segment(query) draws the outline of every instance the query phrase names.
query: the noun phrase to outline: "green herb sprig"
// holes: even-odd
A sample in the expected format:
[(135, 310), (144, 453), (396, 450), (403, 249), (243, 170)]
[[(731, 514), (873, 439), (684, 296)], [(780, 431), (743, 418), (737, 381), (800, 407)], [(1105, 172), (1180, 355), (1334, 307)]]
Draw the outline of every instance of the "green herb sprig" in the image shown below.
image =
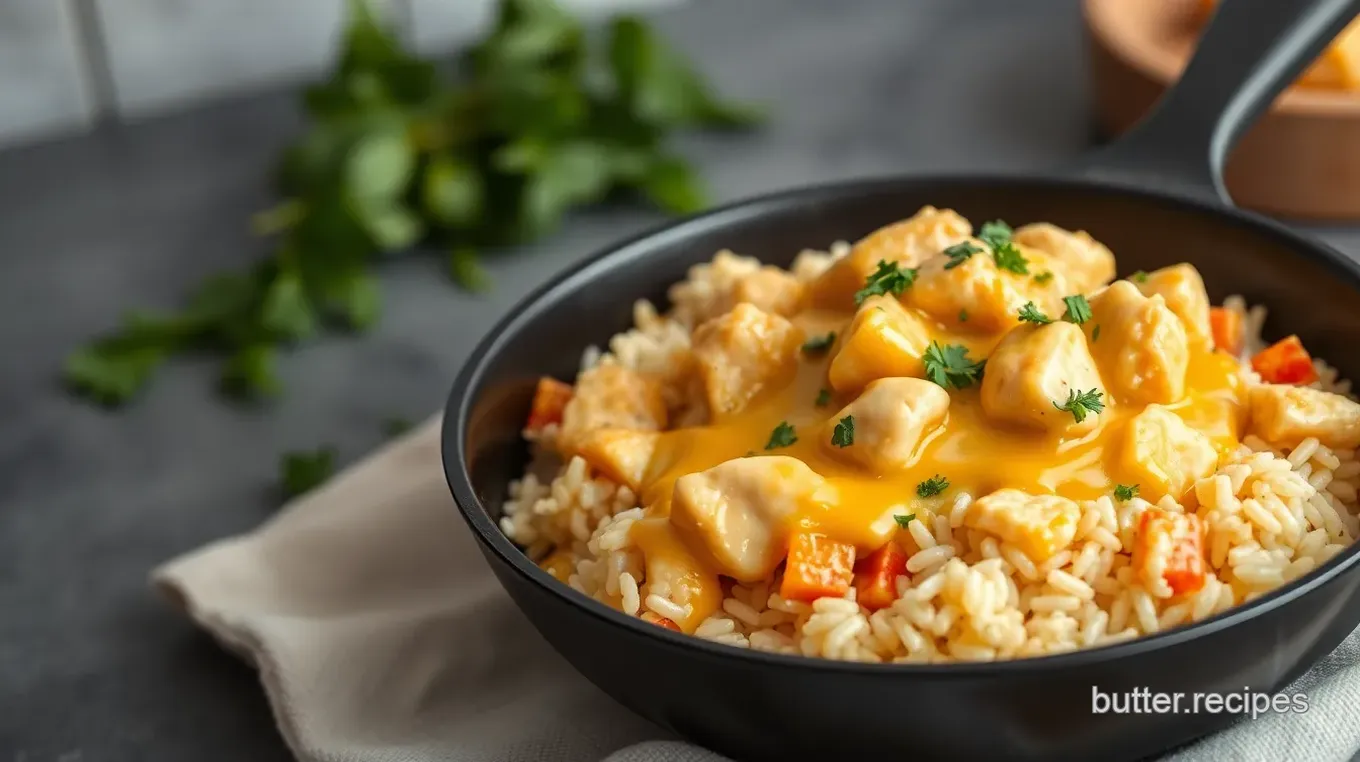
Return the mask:
[(71, 353), (64, 366), (64, 381), (77, 392), (107, 406), (134, 398), (171, 357), (201, 350), (221, 357), (222, 388), (248, 398), (273, 396), (283, 389), (275, 368), (279, 349), (315, 338), (327, 329), (366, 330), (380, 317), (382, 299), (373, 271), (380, 258), (410, 249), (444, 253), (451, 278), (469, 291), (488, 287), (477, 254), (545, 235), (572, 209), (620, 193), (635, 195), (670, 213), (690, 213), (706, 205), (705, 194), (692, 166), (670, 148), (669, 138), (681, 128), (746, 127), (759, 119), (753, 111), (721, 101), (693, 68), (637, 18), (621, 17), (610, 23), (603, 46), (591, 46), (582, 24), (550, 0), (503, 0), (491, 32), (465, 55), (455, 78), (445, 78), (433, 63), (406, 51), (362, 0), (349, 0), (350, 18), (331, 77), (304, 92), (309, 129), (284, 152), (276, 175), (284, 201), (255, 218), (255, 230), (275, 240), (270, 254), (244, 272), (210, 277), (176, 311), (131, 313), (118, 329)]

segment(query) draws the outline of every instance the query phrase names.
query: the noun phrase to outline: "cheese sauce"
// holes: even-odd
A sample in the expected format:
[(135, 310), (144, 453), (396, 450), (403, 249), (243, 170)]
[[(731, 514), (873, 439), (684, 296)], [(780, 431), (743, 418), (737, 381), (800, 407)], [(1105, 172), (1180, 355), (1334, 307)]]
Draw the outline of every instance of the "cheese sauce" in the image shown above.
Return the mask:
[[(917, 446), (910, 467), (893, 473), (871, 473), (837, 456), (825, 433), (828, 423), (854, 395), (835, 395), (823, 407), (816, 404), (825, 383), (831, 350), (814, 357), (800, 356), (797, 372), (776, 388), (767, 388), (739, 414), (702, 426), (663, 432), (640, 493), (649, 518), (635, 524), (632, 537), (646, 557), (651, 579), (653, 563), (687, 569), (678, 599), (688, 599), (692, 614), (676, 624), (689, 633), (722, 603), (719, 579), (703, 548), (689, 546), (667, 520), (676, 479), (749, 454), (785, 455), (800, 459), (828, 482), (792, 519), (798, 526), (823, 532), (835, 540), (854, 544), (864, 554), (880, 546), (894, 529), (893, 514), (946, 510), (953, 497), (963, 492), (978, 497), (1004, 487), (1083, 500), (1110, 494), (1115, 485), (1136, 483), (1138, 479), (1122, 470), (1120, 454), (1123, 428), (1145, 407), (1108, 399), (1096, 429), (1077, 437), (1015, 427), (987, 417), (981, 408), (979, 388), (951, 389), (947, 420)], [(1192, 428), (1206, 435), (1221, 453), (1237, 446), (1244, 422), (1245, 399), (1237, 361), (1226, 354), (1192, 349), (1186, 377), (1186, 397), (1167, 407)], [(968, 333), (965, 325), (933, 323), (932, 335), (941, 344), (964, 344), (973, 359), (985, 358), (1004, 335)], [(809, 337), (845, 329), (850, 316), (813, 310), (791, 318)], [(939, 474), (950, 483), (945, 497), (922, 500), (915, 492), (918, 484)], [(765, 450), (772, 431), (783, 421), (795, 427), (798, 440), (788, 447)]]

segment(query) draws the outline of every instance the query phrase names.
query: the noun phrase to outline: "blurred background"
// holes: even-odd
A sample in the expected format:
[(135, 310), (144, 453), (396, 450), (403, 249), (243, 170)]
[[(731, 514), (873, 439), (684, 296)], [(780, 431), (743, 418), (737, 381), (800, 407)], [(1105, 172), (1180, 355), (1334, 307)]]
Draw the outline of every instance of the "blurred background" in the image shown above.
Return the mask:
[[(345, 0), (56, 0), (4, 0), (0, 5), (0, 147), (84, 132), (103, 120), (130, 120), (163, 114), (214, 98), (318, 75), (330, 64), (346, 11)], [(375, 0), (373, 4), (411, 48), (426, 55), (445, 55), (483, 32), (492, 22), (496, 0)], [(563, 7), (587, 17), (622, 11), (660, 7), (680, 0), (562, 0)]]
[[(304, 491), (438, 409), (470, 348), (523, 295), (582, 258), (684, 211), (793, 186), (892, 173), (1037, 171), (1061, 165), (1136, 118), (1176, 74), (1213, 2), (1174, 0), (561, 0), (562, 17), (539, 0), (515, 0), (521, 16), (499, 24), (494, 0), (381, 0), (374, 27), (358, 24), (347, 0), (0, 0), (0, 524), (0, 760), (30, 762), (288, 760), (254, 674), (153, 598), (145, 579), (156, 563), (266, 521), (288, 495)], [(1229, 183), (1238, 199), (1283, 216), (1352, 255), (1360, 251), (1360, 36), (1349, 34), (1233, 155)], [(297, 152), (326, 158), (297, 170)], [(587, 68), (580, 28), (593, 40)], [(457, 66), (469, 44), (481, 54)]]

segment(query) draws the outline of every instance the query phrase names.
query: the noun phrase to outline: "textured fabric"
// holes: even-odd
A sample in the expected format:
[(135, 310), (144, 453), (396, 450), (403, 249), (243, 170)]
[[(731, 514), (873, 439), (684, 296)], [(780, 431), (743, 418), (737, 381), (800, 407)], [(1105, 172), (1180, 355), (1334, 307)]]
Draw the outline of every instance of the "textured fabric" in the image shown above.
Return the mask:
[[(448, 496), (439, 455), (438, 420), (434, 419), (291, 505), (254, 533), (218, 542), (170, 562), (153, 573), (154, 584), (220, 642), (256, 665), (284, 737), (301, 761), (330, 762), (723, 762), (723, 757), (667, 737), (666, 733), (622, 708), (577, 674), (540, 638), (499, 587)], [(1171, 754), (1174, 762), (1214, 762), (1222, 760), (1343, 760), (1360, 746), (1360, 640), (1354, 635), (1291, 689), (1308, 691), (1311, 710), (1302, 714), (1267, 714)]]

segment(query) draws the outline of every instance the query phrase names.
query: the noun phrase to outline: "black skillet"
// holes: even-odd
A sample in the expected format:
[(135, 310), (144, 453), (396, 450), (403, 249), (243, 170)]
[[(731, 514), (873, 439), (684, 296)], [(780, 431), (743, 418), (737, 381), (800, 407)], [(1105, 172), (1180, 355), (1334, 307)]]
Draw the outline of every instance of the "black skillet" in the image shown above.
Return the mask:
[[(1200, 269), (1215, 302), (1234, 292), (1269, 307), (1268, 338), (1297, 332), (1308, 348), (1354, 379), (1360, 374), (1360, 266), (1335, 251), (1260, 216), (1229, 207), (1220, 174), (1225, 155), (1244, 129), (1360, 9), (1360, 0), (1225, 0), (1184, 76), (1147, 122), (1070, 170), (1045, 177), (908, 176), (814, 187), (757, 198), (687, 219), (617, 246), (562, 274), (517, 306), (474, 351), (451, 392), (443, 423), (443, 460), (454, 498), (500, 582), (544, 637), (586, 677), (626, 707), (703, 746), (744, 760), (1001, 759), (1115, 760), (1156, 754), (1227, 725), (1241, 714), (1188, 711), (1195, 693), (1280, 690), (1332, 649), (1360, 623), (1359, 545), (1310, 574), (1248, 605), (1201, 623), (1128, 643), (1062, 655), (986, 664), (868, 665), (758, 653), (692, 639), (623, 615), (560, 584), (528, 560), (496, 527), (506, 483), (523, 469), (526, 452), (519, 435), (537, 376), (573, 379), (582, 349), (628, 327), (635, 298), (663, 303), (667, 286), (724, 247), (786, 267), (799, 249), (858, 238), (927, 204), (955, 209), (972, 220), (1045, 221), (1089, 232), (1116, 252), (1122, 273), (1188, 261)], [(1181, 713), (1092, 713), (1094, 689), (1110, 694), (1144, 689), (1183, 696)]]

